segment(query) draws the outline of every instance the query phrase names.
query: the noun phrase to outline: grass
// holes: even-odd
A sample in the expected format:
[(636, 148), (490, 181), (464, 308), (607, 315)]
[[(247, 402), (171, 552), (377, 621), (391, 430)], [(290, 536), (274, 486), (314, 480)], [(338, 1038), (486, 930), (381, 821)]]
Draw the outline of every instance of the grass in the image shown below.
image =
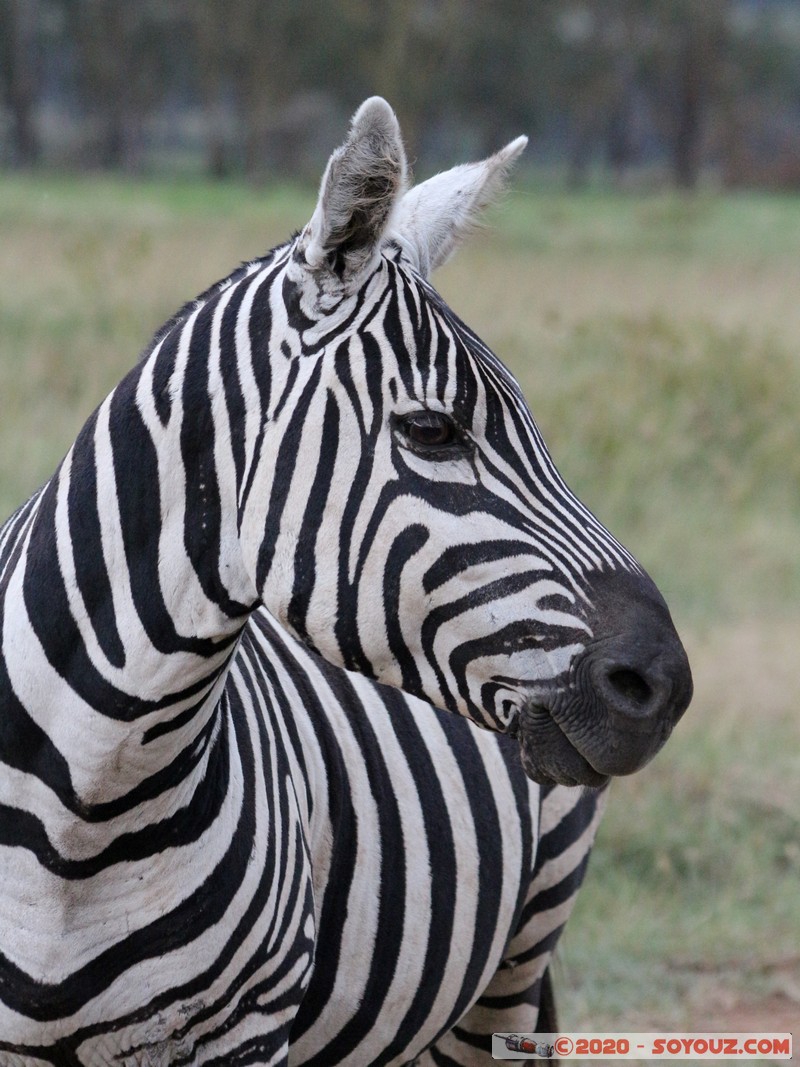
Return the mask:
[[(649, 569), (666, 595), (693, 659), (697, 698), (666, 750), (641, 774), (616, 783), (589, 876), (567, 934), (560, 973), (563, 1021), (576, 1029), (643, 1029), (701, 1021), (711, 1030), (717, 1004), (799, 998), (800, 854), (800, 679), (795, 665), (800, 637), (800, 452), (797, 427), (800, 408), (800, 199), (771, 197), (570, 196), (521, 190), (494, 211), (492, 226), (440, 273), (437, 284), (452, 304), (515, 370), (560, 468), (572, 486)], [(313, 207), (313, 193), (288, 187), (267, 193), (242, 186), (189, 181), (140, 183), (27, 176), (1, 179), (0, 226), (0, 512), (7, 513), (49, 475), (87, 415), (130, 365), (164, 318), (240, 261), (261, 253), (305, 222)]]

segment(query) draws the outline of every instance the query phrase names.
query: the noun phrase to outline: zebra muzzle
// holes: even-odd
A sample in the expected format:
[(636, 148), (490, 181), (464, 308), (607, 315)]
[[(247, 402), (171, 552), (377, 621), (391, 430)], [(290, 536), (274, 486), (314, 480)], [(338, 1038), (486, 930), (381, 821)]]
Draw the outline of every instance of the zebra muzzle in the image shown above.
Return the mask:
[(518, 717), (517, 728), (525, 770), (535, 781), (569, 784), (600, 785), (610, 776), (628, 775), (640, 769), (660, 750), (689, 704), (693, 689), (688, 659), (664, 603), (649, 578), (643, 573), (598, 575), (589, 593), (593, 607), (588, 620), (593, 636), (571, 664), (568, 675), (548, 689), (539, 690), (525, 702)]

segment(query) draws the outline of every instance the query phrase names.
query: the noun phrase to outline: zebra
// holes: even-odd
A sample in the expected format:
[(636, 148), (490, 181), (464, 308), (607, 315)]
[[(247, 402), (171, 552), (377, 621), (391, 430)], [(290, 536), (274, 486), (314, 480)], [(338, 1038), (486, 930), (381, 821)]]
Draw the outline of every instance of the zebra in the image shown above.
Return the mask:
[(160, 330), (138, 363), (92, 414), (51, 480), (4, 524), (0, 543), (0, 1066), (89, 1065), (479, 1064), (488, 1062), (492, 1031), (530, 1032), (551, 999), (547, 963), (580, 885), (610, 778), (638, 770), (660, 749), (691, 699), (691, 671), (664, 601), (643, 569), (565, 486), (511, 374), (429, 285), (428, 278), (466, 236), (526, 143), (521, 137), (484, 162), (456, 167), (411, 188), (398, 122), (387, 102), (374, 96), (357, 109), (344, 144), (329, 158), (311, 221), (286, 243), (238, 269), (186, 306)]

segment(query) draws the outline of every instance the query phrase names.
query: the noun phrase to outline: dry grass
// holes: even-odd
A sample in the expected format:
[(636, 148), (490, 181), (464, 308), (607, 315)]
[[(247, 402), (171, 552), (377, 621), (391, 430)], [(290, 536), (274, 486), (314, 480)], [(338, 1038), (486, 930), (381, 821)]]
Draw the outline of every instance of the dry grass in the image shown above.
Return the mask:
[[(726, 334), (744, 331), (754, 338), (775, 338), (793, 345), (800, 335), (800, 302), (792, 296), (800, 290), (800, 257), (782, 262), (742, 264), (735, 261), (714, 263), (666, 261), (657, 255), (618, 256), (611, 262), (604, 257), (530, 252), (518, 252), (507, 258), (498, 241), (491, 241), (483, 254), (469, 251), (446, 266), (437, 280), (438, 287), (455, 301), (459, 293), (469, 293), (470, 323), (478, 333), (493, 336), (495, 346), (502, 350), (502, 338), (517, 333), (522, 315), (531, 351), (538, 344), (558, 344), (588, 320), (613, 313), (618, 316), (641, 319), (667, 317), (674, 325), (691, 325), (702, 320)], [(475, 274), (476, 265), (483, 272), (500, 272), (505, 285), (481, 285)], [(524, 299), (520, 301), (520, 289), (524, 287)]]

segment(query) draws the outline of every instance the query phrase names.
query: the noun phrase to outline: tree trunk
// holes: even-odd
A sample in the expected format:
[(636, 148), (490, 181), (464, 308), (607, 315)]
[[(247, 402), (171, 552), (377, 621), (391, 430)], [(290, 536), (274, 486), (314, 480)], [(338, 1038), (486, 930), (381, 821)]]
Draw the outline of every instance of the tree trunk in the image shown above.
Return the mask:
[(39, 161), (41, 154), (39, 140), (34, 120), (34, 110), (38, 85), (38, 64), (36, 32), (38, 17), (38, 0), (10, 0), (7, 11), (9, 38), (6, 45), (8, 64), (6, 95), (8, 106), (12, 116), (13, 162), (20, 167), (32, 166)]
[(702, 44), (690, 26), (681, 47), (681, 52), (678, 68), (678, 94), (675, 133), (673, 148), (673, 172), (676, 185), (682, 189), (691, 189), (696, 186), (700, 167), (700, 146), (702, 131), (702, 115), (705, 93), (705, 58)]

